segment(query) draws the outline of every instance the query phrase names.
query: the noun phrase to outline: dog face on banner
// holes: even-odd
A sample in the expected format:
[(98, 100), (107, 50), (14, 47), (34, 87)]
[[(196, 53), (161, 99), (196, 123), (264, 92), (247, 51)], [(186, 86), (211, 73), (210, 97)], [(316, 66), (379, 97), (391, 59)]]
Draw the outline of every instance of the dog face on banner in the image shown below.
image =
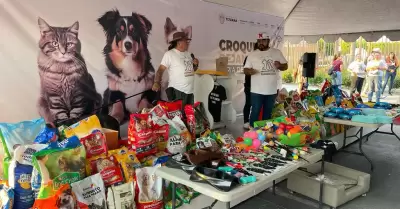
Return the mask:
[(187, 38), (190, 39), (192, 39), (192, 26), (182, 27), (178, 26), (172, 22), (172, 20), (168, 17), (167, 16), (166, 21), (164, 27), (165, 37), (166, 43), (169, 44), (169, 43), (172, 39), (173, 34), (176, 32), (183, 32), (185, 33)]

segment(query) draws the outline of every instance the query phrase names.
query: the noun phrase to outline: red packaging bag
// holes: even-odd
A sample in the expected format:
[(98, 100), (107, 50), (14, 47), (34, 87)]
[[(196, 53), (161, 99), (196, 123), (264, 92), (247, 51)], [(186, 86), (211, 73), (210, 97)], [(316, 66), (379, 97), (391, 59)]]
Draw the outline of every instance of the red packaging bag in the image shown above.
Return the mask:
[(193, 104), (195, 105), (186, 105), (184, 110), (185, 112), (186, 118), (186, 122), (188, 126), (189, 130), (192, 135), (192, 139), (196, 139), (196, 136), (199, 136), (201, 133), (210, 128), (210, 124), (207, 117), (205, 109), (202, 103), (201, 102), (197, 102)]
[(169, 124), (161, 126), (157, 125), (154, 125), (153, 127), (154, 137), (155, 139), (158, 152), (167, 151), (167, 145), (169, 134)]
[(182, 100), (178, 100), (178, 101), (171, 102), (159, 101), (158, 104), (164, 109), (166, 113), (168, 118), (171, 119), (175, 117), (176, 116), (180, 116), (178, 117), (183, 118), (182, 111)]
[(124, 178), (120, 167), (116, 157), (113, 155), (111, 155), (107, 157), (94, 157), (96, 158), (90, 161), (91, 170), (91, 174), (101, 173), (100, 174), (103, 180), (106, 187), (114, 185), (118, 185), (124, 183)]
[(107, 153), (107, 147), (105, 135), (101, 132), (99, 131), (96, 132), (91, 134), (87, 136), (80, 139), (80, 142), (84, 145), (86, 152), (86, 156), (88, 159), (94, 157), (94, 156), (98, 156), (102, 154)]
[(130, 122), (128, 130), (128, 140), (129, 146), (137, 155), (138, 159), (157, 153), (156, 141), (154, 137), (154, 133), (152, 128), (151, 115), (147, 113), (145, 114), (131, 114)]

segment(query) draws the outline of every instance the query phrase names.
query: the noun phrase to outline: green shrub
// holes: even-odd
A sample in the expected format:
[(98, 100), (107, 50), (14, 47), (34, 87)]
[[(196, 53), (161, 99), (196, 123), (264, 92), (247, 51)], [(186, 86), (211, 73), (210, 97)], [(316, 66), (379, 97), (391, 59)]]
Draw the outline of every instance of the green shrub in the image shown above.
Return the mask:
[(282, 81), (285, 83), (293, 83), (294, 81), (293, 77), (292, 73), (293, 75), (293, 70), (291, 69), (289, 69), (285, 71), (282, 74)]
[(326, 78), (327, 79), (330, 79), (330, 77), (327, 73), (327, 70), (323, 68), (321, 68), (316, 70), (315, 77), (313, 78), (309, 78), (308, 81), (310, 85), (318, 85), (324, 82)]

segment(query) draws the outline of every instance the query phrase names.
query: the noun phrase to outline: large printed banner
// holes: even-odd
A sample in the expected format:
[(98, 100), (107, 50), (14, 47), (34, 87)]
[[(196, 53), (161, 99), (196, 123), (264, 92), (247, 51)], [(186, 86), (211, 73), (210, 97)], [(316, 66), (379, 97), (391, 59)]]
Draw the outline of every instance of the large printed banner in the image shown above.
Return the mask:
[(1, 40), (0, 49), (0, 122), (16, 122), (44, 116), (47, 121), (62, 120), (87, 114), (104, 105), (119, 99), (144, 92), (138, 96), (123, 101), (121, 105), (112, 105), (107, 110), (112, 116), (122, 117), (149, 105), (156, 95), (150, 91), (155, 73), (165, 52), (172, 34), (177, 31), (182, 31), (192, 38), (189, 49), (200, 61), (199, 69), (215, 69), (215, 59), (221, 56), (229, 56), (229, 71), (240, 78), (236, 89), (229, 89), (228, 92), (233, 92), (233, 101), (235, 109), (240, 113), (244, 105), (242, 65), (246, 54), (252, 51), (258, 32), (267, 32), (272, 38), (272, 46), (280, 48), (282, 44), (283, 30), (283, 18), (250, 12), (195, 0), (71, 0), (67, 1), (55, 0), (4, 0), (0, 9)]

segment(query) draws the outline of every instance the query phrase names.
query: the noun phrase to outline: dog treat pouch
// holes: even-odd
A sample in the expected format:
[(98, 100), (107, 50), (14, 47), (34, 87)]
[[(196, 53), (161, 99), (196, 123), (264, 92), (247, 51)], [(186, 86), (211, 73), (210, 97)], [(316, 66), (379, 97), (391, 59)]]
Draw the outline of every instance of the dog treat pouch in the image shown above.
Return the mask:
[(96, 174), (86, 178), (82, 180), (71, 184), (72, 190), (75, 195), (77, 199), (78, 207), (80, 209), (106, 209), (106, 192), (104, 184), (100, 174)]
[(14, 191), (10, 188), (6, 186), (2, 185), (0, 185), (0, 209), (13, 209), (14, 197)]
[(155, 142), (154, 135), (151, 122), (151, 116), (148, 114), (131, 114), (130, 122), (128, 130), (128, 137), (131, 148), (135, 152), (137, 157), (140, 158), (145, 157), (149, 155), (155, 154), (157, 151), (156, 143)]
[(64, 133), (66, 137), (70, 137), (74, 135), (79, 136), (77, 137), (82, 138), (91, 134), (99, 131), (102, 132), (102, 127), (100, 121), (96, 115), (93, 115), (76, 123), (65, 129), (64, 128)]
[(134, 200), (135, 198), (135, 189), (134, 182), (131, 182), (117, 186), (113, 186), (108, 188), (107, 197), (108, 209), (136, 209), (136, 205)]
[(155, 174), (156, 170), (162, 165), (158, 165), (154, 167), (146, 167), (136, 170), (136, 180), (138, 188), (137, 203), (137, 209), (145, 209), (149, 208), (154, 209), (161, 209), (163, 206), (162, 182), (162, 179)]
[(40, 173), (42, 180), (42, 184), (38, 196), (38, 198), (42, 199), (50, 197), (64, 184), (70, 184), (77, 181), (81, 180), (86, 177), (85, 164), (86, 166), (86, 154), (85, 150), (83, 146), (79, 146), (75, 148), (53, 149), (48, 149), (42, 150), (34, 154), (33, 161), (34, 166)]
[(40, 199), (36, 199), (34, 204), (32, 208), (35, 209), (77, 209), (77, 203), (75, 194), (73, 193), (69, 184), (64, 184), (66, 185), (63, 185), (59, 188), (50, 196), (46, 198)]
[(106, 156), (102, 156), (98, 157), (95, 159), (90, 161), (91, 170), (91, 174), (94, 174), (99, 173), (104, 182), (104, 183), (106, 187), (123, 183), (124, 179), (116, 157), (114, 155), (113, 155)]
[(86, 157), (89, 158), (94, 157), (92, 156), (97, 156), (102, 154), (107, 153), (107, 147), (105, 135), (101, 132), (96, 132), (91, 134), (90, 134), (87, 136), (80, 139), (81, 142), (84, 146), (86, 150)]

